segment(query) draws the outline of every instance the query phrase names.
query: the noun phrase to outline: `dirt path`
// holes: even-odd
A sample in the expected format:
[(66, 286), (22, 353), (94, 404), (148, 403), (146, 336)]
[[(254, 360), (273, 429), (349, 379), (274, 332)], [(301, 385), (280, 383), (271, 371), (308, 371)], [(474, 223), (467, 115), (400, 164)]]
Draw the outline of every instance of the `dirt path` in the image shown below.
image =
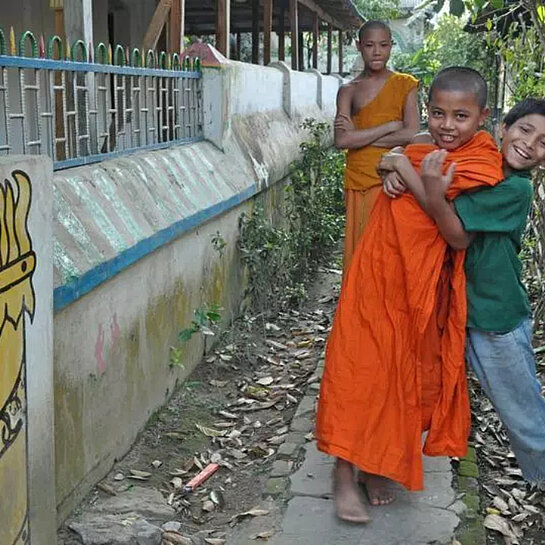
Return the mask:
[[(59, 532), (59, 545), (94, 545), (142, 543), (159, 543), (157, 528), (164, 523), (177, 534), (162, 543), (207, 543), (221, 545), (238, 522), (257, 513), (251, 509), (262, 504), (262, 495), (279, 451), (290, 439), (289, 424), (307, 388), (318, 380), (314, 370), (324, 348), (339, 288), (340, 270), (321, 268), (310, 290), (307, 304), (301, 309), (261, 318), (240, 320), (220, 340), (164, 409), (154, 415), (127, 456), (116, 464), (108, 475), (87, 497)], [(184, 496), (181, 487), (210, 462), (218, 463), (221, 469), (194, 492)], [(298, 463), (296, 459), (286, 463), (293, 469)]]

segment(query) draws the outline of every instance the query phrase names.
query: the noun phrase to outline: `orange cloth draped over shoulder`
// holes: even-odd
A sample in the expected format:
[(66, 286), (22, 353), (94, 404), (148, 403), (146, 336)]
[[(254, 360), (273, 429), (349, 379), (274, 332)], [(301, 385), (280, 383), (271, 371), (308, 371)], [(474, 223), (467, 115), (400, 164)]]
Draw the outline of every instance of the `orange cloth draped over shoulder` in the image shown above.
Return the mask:
[[(345, 185), (346, 216), (347, 220), (346, 225), (344, 261), (344, 271), (348, 270), (355, 249), (367, 222), (381, 187), (381, 180), (376, 170), (382, 156), (389, 149), (375, 146), (366, 146), (359, 149), (348, 150), (346, 158)], [(376, 97), (358, 111), (351, 119), (357, 129), (368, 129), (392, 121), (403, 121), (404, 109), (407, 96), (411, 90), (418, 86), (418, 80), (411, 75), (394, 72), (386, 81)]]
[[(433, 222), (409, 193), (393, 201), (381, 193), (354, 256), (353, 261), (342, 289), (332, 331), (328, 343), (317, 417), (317, 437), (320, 450), (353, 463), (362, 470), (398, 481), (411, 491), (423, 488), (422, 449), (422, 431), (430, 429), (423, 449), (426, 455), (464, 456), (471, 422), (464, 361), (466, 314), (465, 277), (463, 267), (465, 252), (450, 250)], [(501, 156), (491, 136), (480, 131), (468, 143), (448, 154), (445, 169), (453, 161), (457, 165), (455, 177), (446, 195), (451, 200), (463, 191), (496, 184), (502, 179)], [(431, 144), (408, 145), (406, 153), (417, 170), (426, 154), (437, 148)]]

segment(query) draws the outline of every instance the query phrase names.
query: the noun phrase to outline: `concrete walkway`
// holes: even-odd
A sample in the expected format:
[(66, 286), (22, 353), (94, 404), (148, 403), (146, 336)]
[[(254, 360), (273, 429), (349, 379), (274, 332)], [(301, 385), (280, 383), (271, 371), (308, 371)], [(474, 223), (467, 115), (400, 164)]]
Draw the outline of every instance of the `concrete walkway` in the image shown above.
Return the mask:
[(283, 516), (279, 533), (268, 542), (272, 545), (449, 545), (453, 542), (455, 529), (460, 521), (458, 515), (464, 508), (464, 504), (456, 499), (456, 493), (452, 487), (452, 470), (449, 459), (429, 458), (425, 459), (425, 492), (409, 493), (400, 489), (395, 503), (384, 507), (369, 507), (373, 522), (365, 526), (343, 523), (335, 517), (331, 489), (331, 475), (333, 460), (317, 451), (314, 443), (308, 445), (304, 463), (291, 477), (291, 489), (292, 497)]

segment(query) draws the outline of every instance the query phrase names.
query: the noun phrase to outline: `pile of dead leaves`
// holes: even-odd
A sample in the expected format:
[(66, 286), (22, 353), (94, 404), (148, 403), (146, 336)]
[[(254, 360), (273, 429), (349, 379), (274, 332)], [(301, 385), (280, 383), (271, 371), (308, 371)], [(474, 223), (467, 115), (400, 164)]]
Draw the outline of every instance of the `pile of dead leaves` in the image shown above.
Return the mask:
[[(204, 485), (189, 497), (184, 490), (184, 485), (195, 473), (210, 463), (219, 464), (225, 476), (223, 484), (230, 485), (231, 473), (271, 463), (280, 445), (285, 442), (289, 429), (289, 421), (307, 387), (318, 380), (315, 373), (317, 362), (322, 353), (329, 324), (329, 316), (320, 310), (309, 313), (302, 313), (293, 310), (277, 316), (274, 323), (270, 322), (265, 323), (265, 337), (261, 347), (256, 346), (254, 372), (244, 376), (237, 374), (239, 348), (231, 343), (205, 360), (210, 365), (222, 365), (233, 371), (234, 380), (209, 380), (211, 386), (221, 389), (231, 389), (235, 399), (216, 412), (216, 420), (207, 426), (195, 423), (196, 430), (210, 439), (208, 449), (187, 460), (186, 465), (171, 471), (170, 490), (163, 490), (167, 495), (169, 504), (186, 517), (199, 524), (209, 521), (214, 512), (223, 510), (225, 503), (225, 489), (221, 486), (211, 490)], [(230, 526), (246, 517), (258, 515), (260, 510), (252, 510), (230, 517)], [(199, 498), (199, 508), (195, 509), (195, 498)]]

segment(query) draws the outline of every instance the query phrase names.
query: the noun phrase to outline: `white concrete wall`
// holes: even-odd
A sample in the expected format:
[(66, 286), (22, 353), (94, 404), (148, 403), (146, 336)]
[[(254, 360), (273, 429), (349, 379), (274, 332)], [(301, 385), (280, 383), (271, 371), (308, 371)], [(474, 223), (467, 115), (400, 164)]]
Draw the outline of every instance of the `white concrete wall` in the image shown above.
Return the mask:
[(291, 87), (292, 107), (297, 111), (303, 111), (317, 106), (318, 84), (318, 78), (316, 74), (308, 72), (301, 72), (293, 71), (291, 75)]
[(231, 115), (245, 115), (259, 112), (279, 110), (283, 110), (283, 74), (275, 68), (248, 64), (233, 61), (228, 64), (232, 72), (231, 83)]
[(339, 87), (343, 82), (339, 76), (324, 75), (322, 79), (322, 107), (326, 115), (333, 117), (336, 111), (336, 99)]
[[(169, 346), (176, 346), (178, 332), (189, 324), (194, 309), (207, 302), (220, 303), (226, 310), (226, 318), (237, 315), (243, 289), (236, 243), (240, 213), (248, 211), (259, 194), (271, 204), (282, 200), (281, 182), (288, 175), (290, 163), (299, 156), (299, 145), (306, 136), (299, 123), (307, 116), (331, 122), (335, 91), (330, 81), (322, 88), (323, 108), (319, 108), (317, 74), (300, 74), (282, 69), (227, 62), (218, 69), (204, 69), (205, 142), (154, 152), (134, 154), (94, 165), (59, 172), (54, 175), (55, 222), (54, 226), (55, 300), (55, 409), (56, 485), (59, 521), (63, 519), (95, 482), (107, 472), (115, 458), (125, 453), (153, 411), (163, 404), (202, 357), (202, 340), (196, 336), (184, 349), (184, 369), (169, 367)], [(222, 258), (212, 247), (211, 238), (218, 230), (227, 242), (227, 252)], [(290, 79), (296, 81), (297, 94), (290, 92)]]

